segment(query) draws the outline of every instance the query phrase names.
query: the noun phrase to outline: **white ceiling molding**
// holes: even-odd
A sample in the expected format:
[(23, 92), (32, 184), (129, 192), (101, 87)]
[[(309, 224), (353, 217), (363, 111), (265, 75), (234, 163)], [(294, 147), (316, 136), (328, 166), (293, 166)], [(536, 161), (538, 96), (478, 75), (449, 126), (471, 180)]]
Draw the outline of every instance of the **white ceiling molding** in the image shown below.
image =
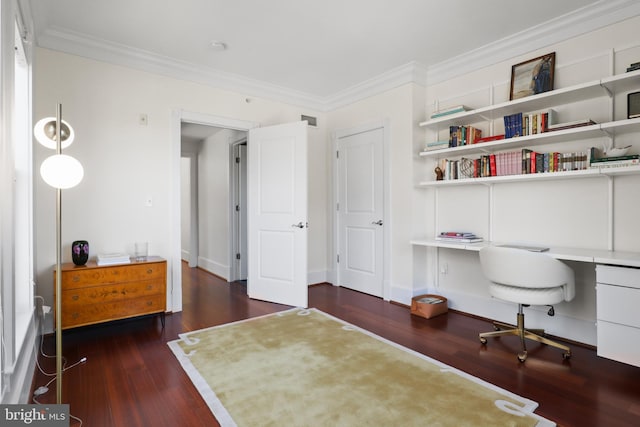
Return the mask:
[(57, 28), (49, 29), (38, 35), (38, 46), (171, 77), (195, 82), (251, 96), (266, 98), (323, 112), (330, 111), (408, 83), (424, 85), (437, 83), (568, 39), (629, 18), (640, 15), (640, 2), (633, 0), (607, 0), (598, 2), (570, 14), (558, 17), (548, 22), (443, 62), (426, 67), (416, 62), (411, 62), (327, 97), (321, 97), (297, 91), (239, 75), (201, 67), (146, 51)]
[(323, 111), (325, 106), (318, 97), (239, 75), (202, 67), (140, 49), (95, 38), (87, 35), (53, 27), (38, 35), (38, 46), (92, 59), (167, 76), (182, 80), (192, 81), (221, 89), (283, 102)]
[(429, 67), (427, 71), (427, 81), (429, 85), (438, 83), (518, 56), (539, 49), (543, 48), (624, 20), (636, 16), (640, 15), (640, 2), (633, 0), (611, 0), (596, 3), (566, 15), (560, 16), (541, 25), (536, 26), (504, 39), (502, 39), (462, 55), (457, 56)]
[(422, 65), (414, 61), (389, 71), (351, 87), (338, 93), (326, 98), (323, 103), (326, 111), (330, 111), (370, 97), (403, 85), (409, 83), (413, 83), (426, 86), (427, 78), (427, 69)]

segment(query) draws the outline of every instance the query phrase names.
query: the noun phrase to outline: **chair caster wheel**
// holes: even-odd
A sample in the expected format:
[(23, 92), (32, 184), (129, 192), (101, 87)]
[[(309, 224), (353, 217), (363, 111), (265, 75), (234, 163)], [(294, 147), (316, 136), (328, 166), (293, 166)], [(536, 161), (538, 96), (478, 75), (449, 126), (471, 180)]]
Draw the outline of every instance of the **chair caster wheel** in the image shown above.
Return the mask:
[(480, 337), (479, 339), (482, 344), (486, 344), (487, 343), (487, 339), (483, 337)]
[(566, 360), (570, 359), (571, 358), (571, 354), (570, 352), (566, 352), (562, 354), (563, 359)]
[(526, 352), (522, 352), (517, 355), (518, 360), (521, 362), (525, 362), (525, 361), (527, 358), (527, 354)]

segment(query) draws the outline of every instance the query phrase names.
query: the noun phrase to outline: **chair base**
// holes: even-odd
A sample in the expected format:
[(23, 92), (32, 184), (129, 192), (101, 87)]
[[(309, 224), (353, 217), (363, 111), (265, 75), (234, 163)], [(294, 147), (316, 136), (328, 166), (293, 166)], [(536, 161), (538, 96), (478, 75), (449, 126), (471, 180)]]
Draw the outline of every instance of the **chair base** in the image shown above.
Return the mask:
[(522, 307), (520, 307), (517, 317), (517, 325), (515, 328), (511, 325), (498, 322), (493, 323), (495, 331), (482, 333), (479, 334), (479, 339), (482, 344), (486, 344), (488, 338), (512, 335), (519, 336), (521, 340), (522, 350), (517, 357), (520, 362), (524, 362), (527, 357), (527, 353), (525, 340), (528, 339), (552, 346), (564, 350), (563, 358), (568, 360), (571, 356), (571, 351), (569, 347), (559, 343), (543, 337), (544, 331), (543, 329), (531, 329), (529, 330), (524, 328), (524, 315), (522, 311)]

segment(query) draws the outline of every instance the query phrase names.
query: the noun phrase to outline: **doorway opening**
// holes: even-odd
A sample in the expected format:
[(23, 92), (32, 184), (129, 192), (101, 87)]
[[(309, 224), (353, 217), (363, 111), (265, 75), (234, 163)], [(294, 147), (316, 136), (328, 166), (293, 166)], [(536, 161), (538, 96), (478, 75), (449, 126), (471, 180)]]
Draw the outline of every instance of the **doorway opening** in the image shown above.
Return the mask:
[(182, 122), (181, 129), (181, 256), (192, 267), (200, 267), (228, 281), (242, 280), (246, 278), (246, 171), (246, 131)]
[(235, 266), (238, 248), (246, 247), (246, 243), (236, 242), (234, 236), (242, 236), (242, 232), (236, 232), (234, 226), (236, 190), (240, 176), (235, 170), (235, 147), (246, 138), (248, 130), (258, 127), (257, 123), (182, 111), (173, 111), (173, 152), (174, 178), (172, 222), (171, 289), (168, 305), (174, 311), (182, 311), (182, 259), (188, 261), (190, 267), (200, 267), (229, 281), (236, 280), (237, 275)]

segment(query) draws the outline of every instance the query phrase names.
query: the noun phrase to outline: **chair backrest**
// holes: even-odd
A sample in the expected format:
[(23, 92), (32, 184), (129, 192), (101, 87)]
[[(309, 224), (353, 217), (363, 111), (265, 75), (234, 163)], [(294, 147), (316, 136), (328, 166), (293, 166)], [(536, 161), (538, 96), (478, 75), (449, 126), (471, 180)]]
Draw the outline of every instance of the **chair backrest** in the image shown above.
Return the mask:
[(482, 248), (479, 252), (481, 267), (484, 274), (490, 281), (505, 285), (526, 288), (545, 288), (562, 287), (564, 291), (564, 300), (571, 301), (575, 295), (574, 271), (564, 263), (544, 253), (532, 252), (527, 250), (493, 246)]

